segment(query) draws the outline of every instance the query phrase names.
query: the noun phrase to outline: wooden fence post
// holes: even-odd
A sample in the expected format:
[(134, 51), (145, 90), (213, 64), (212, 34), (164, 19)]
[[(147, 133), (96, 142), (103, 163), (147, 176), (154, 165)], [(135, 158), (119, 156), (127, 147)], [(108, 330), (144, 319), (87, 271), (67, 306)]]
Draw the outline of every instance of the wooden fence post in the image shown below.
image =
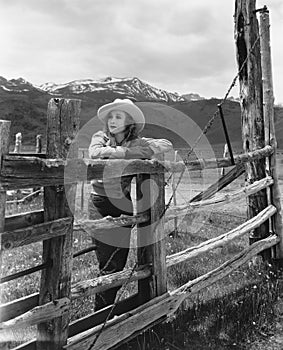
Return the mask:
[[(9, 149), (9, 144), (10, 128), (11, 122), (9, 121), (4, 120), (0, 120), (0, 172), (2, 168), (2, 160), (4, 155), (8, 153)], [(6, 192), (2, 187), (0, 182), (0, 233), (5, 231), (4, 230), (5, 220), (6, 198)], [(1, 240), (0, 243), (0, 277), (2, 277), (2, 253)], [(0, 287), (0, 303), (2, 300), (2, 295), (1, 291), (2, 289)]]
[(277, 208), (277, 212), (273, 217), (272, 224), (272, 228), (280, 238), (280, 242), (276, 247), (275, 258), (279, 259), (283, 259), (283, 233), (280, 194), (276, 165), (276, 152), (277, 146), (274, 123), (274, 101), (271, 57), (270, 38), (270, 34), (269, 11), (265, 6), (260, 13), (260, 32), (261, 54), (261, 59), (263, 79), (263, 108), (265, 128), (265, 144), (270, 145), (274, 147), (274, 153), (269, 158), (267, 162), (267, 172), (272, 176), (274, 183), (271, 187), (271, 203)]
[(161, 295), (167, 291), (166, 254), (164, 225), (165, 193), (164, 184), (165, 186), (164, 174), (153, 174), (149, 175), (145, 174), (139, 174), (137, 177), (137, 213), (148, 211), (150, 215), (150, 220), (149, 222), (137, 225), (138, 261), (139, 265), (150, 264), (152, 265), (152, 276), (148, 279), (139, 281), (138, 285), (140, 298), (140, 302), (145, 302), (157, 296)]
[(41, 153), (42, 151), (42, 135), (40, 134), (39, 133), (36, 137), (36, 153)]
[[(175, 172), (174, 174), (173, 172), (172, 177), (172, 185), (173, 201), (173, 205), (176, 206), (177, 204), (177, 198), (176, 191), (177, 189), (175, 181), (176, 182)], [(177, 215), (174, 219), (174, 227), (173, 236), (174, 238), (178, 237), (178, 220)], [(174, 161), (176, 164), (177, 160), (177, 156), (178, 152), (179, 151), (175, 150), (174, 155)]]
[[(50, 261), (52, 262), (51, 266), (42, 271), (39, 304), (41, 305), (54, 300), (65, 297), (70, 298), (73, 246), (73, 225), (71, 225), (66, 235), (43, 241), (43, 263)], [(58, 99), (51, 99), (48, 105), (47, 116), (47, 143), (46, 154), (47, 158), (59, 158), (63, 159), (78, 156), (78, 148), (72, 144), (72, 155), (68, 154), (71, 143), (74, 139), (79, 127), (80, 100)], [(76, 185), (70, 185), (66, 186), (49, 186), (44, 188), (44, 213), (45, 221), (49, 221), (70, 216), (73, 216), (70, 206), (70, 199), (75, 204)], [(37, 350), (59, 350), (66, 343), (68, 335), (69, 315), (68, 311), (61, 316), (49, 322), (43, 323), (38, 325), (38, 335)], [(69, 203), (67, 201), (67, 194)]]
[[(80, 205), (82, 212), (84, 208), (84, 193), (85, 181), (81, 181), (81, 198)], [(82, 150), (82, 157), (84, 160), (85, 156), (85, 152), (86, 151)]]
[(151, 200), (150, 216), (151, 220), (151, 231), (150, 233), (154, 239), (154, 242), (152, 248), (152, 265), (155, 288), (153, 297), (158, 296), (164, 294), (167, 290), (167, 277), (166, 260), (165, 229), (164, 225), (165, 203), (165, 182), (164, 173), (159, 174), (151, 174), (150, 177), (151, 182), (150, 186)]
[(20, 132), (16, 134), (15, 138), (15, 142), (14, 153), (19, 153), (21, 152), (22, 144), (22, 133)]
[[(237, 56), (238, 66), (240, 71), (239, 75), (240, 89), (240, 99), (242, 123), (242, 128), (243, 150), (247, 152), (263, 148), (265, 144), (264, 137), (264, 125), (262, 101), (262, 77), (260, 53), (259, 31), (255, 8), (255, 0), (245, 1), (247, 0), (236, 0), (235, 5), (235, 32)], [(267, 190), (263, 190), (248, 198), (248, 217), (251, 218), (267, 207)], [(247, 182), (250, 183), (265, 177), (266, 170), (265, 167), (265, 159), (247, 163), (246, 170)], [(269, 235), (269, 223), (267, 222), (254, 230), (250, 238), (250, 244)], [(266, 259), (271, 259), (271, 251), (261, 254)]]
[[(226, 158), (228, 154), (228, 147), (227, 143), (225, 143), (223, 153), (223, 158)], [(224, 166), (221, 170), (221, 176), (224, 176), (225, 174), (225, 168)]]

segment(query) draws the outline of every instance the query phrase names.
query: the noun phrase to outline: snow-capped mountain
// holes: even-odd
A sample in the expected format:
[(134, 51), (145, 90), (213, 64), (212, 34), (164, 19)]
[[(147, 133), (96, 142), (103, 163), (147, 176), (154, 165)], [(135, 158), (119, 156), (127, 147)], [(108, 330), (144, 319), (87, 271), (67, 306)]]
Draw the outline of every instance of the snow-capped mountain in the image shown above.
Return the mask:
[(105, 92), (109, 93), (111, 92), (120, 95), (125, 98), (126, 97), (133, 98), (139, 101), (142, 100), (149, 100), (169, 102), (184, 102), (185, 100), (183, 97), (176, 93), (172, 93), (152, 86), (150, 84), (146, 83), (135, 77), (133, 78), (121, 78), (108, 77), (98, 80), (87, 79), (83, 80), (77, 80), (62, 84), (47, 83), (40, 86), (41, 89), (51, 94), (62, 96), (76, 95), (94, 93), (101, 93)]
[(48, 82), (38, 86), (31, 83), (22, 78), (8, 80), (5, 78), (0, 76), (0, 93), (4, 94), (9, 94), (13, 93), (20, 94), (27, 94), (32, 93), (38, 95), (43, 94), (51, 97), (54, 96), (59, 97), (87, 99), (95, 99), (98, 104), (107, 102), (117, 98), (130, 98), (139, 101), (155, 101), (169, 103), (169, 104), (182, 102), (203, 100), (204, 98), (195, 93), (181, 95), (175, 92), (169, 92), (163, 89), (157, 88), (143, 81), (136, 77), (131, 78), (122, 78), (108, 77), (96, 80), (92, 79), (75, 80), (67, 83), (59, 84)]
[(7, 92), (22, 93), (24, 93), (32, 91), (38, 91), (42, 92), (42, 89), (39, 88), (22, 78), (8, 80), (3, 77), (0, 76), (0, 89), (1, 89)]

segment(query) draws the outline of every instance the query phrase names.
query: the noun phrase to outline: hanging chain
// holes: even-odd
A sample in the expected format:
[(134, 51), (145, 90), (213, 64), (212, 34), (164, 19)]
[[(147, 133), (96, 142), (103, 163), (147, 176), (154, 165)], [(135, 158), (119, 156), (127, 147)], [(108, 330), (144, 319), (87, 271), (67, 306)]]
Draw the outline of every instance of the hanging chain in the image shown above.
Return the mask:
[[(232, 81), (225, 95), (221, 101), (219, 105), (220, 106), (222, 106), (227, 99), (231, 91), (235, 85), (238, 78), (245, 66), (256, 45), (260, 38), (258, 35), (255, 41), (249, 51), (238, 72)], [(187, 157), (184, 161), (185, 166), (186, 165), (188, 164), (190, 155), (193, 153), (196, 147), (201, 139), (209, 130), (212, 126), (216, 118), (219, 114), (219, 109), (217, 109), (209, 120), (196, 140), (187, 155)], [(180, 175), (177, 183), (174, 187), (172, 193), (172, 194), (166, 206), (166, 210), (169, 208), (184, 174), (186, 167), (184, 167)], [(173, 171), (169, 177), (169, 179), (172, 177), (173, 173)]]

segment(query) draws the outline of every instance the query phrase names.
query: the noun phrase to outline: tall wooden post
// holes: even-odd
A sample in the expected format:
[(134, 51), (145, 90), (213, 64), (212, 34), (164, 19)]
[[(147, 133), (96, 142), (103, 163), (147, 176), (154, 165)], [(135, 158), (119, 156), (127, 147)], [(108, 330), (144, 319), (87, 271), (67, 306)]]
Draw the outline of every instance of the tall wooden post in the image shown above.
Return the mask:
[(277, 146), (274, 123), (274, 101), (271, 57), (270, 38), (270, 29), (269, 12), (265, 6), (260, 12), (260, 33), (261, 55), (261, 60), (263, 80), (263, 106), (265, 129), (265, 144), (270, 145), (274, 147), (274, 153), (269, 158), (267, 164), (268, 169), (267, 170), (272, 177), (275, 183), (271, 187), (271, 202), (277, 209), (277, 213), (273, 216), (272, 229), (281, 239), (280, 243), (276, 246), (275, 258), (279, 259), (283, 259), (283, 233), (282, 220), (280, 196), (280, 192), (276, 167), (276, 152)]
[(139, 265), (150, 264), (152, 265), (152, 275), (149, 279), (139, 281), (139, 293), (141, 302), (145, 302), (157, 296), (161, 295), (167, 291), (166, 252), (164, 230), (164, 220), (163, 215), (165, 207), (165, 193), (164, 184), (165, 186), (164, 174), (153, 174), (149, 175), (143, 174), (137, 175), (137, 214), (146, 211), (150, 214), (150, 221), (142, 224), (138, 224), (137, 231), (138, 257), (138, 261)]
[[(66, 235), (43, 241), (43, 262), (52, 261), (51, 266), (42, 271), (39, 303), (44, 304), (59, 298), (70, 297), (72, 263), (73, 249), (73, 228), (71, 225)], [(80, 100), (51, 99), (48, 105), (47, 118), (47, 145), (46, 154), (47, 158), (57, 158), (66, 159), (66, 157), (78, 156), (78, 149), (72, 144), (72, 155), (68, 154), (73, 140), (79, 129)], [(59, 186), (49, 186), (44, 188), (44, 213), (45, 221), (49, 221), (73, 215), (69, 206), (71, 201), (75, 202), (76, 185), (71, 185), (65, 186), (61, 185)], [(68, 335), (69, 313), (64, 314), (64, 315), (46, 323), (38, 325), (38, 337), (37, 350), (61, 350), (63, 345), (66, 344)]]
[[(2, 169), (2, 164), (3, 156), (8, 153), (9, 149), (9, 144), (10, 128), (11, 122), (9, 121), (4, 120), (0, 120), (0, 173)], [(0, 184), (0, 233), (5, 231), (4, 230), (5, 220), (6, 198), (6, 192), (2, 187), (1, 182)], [(2, 277), (2, 254), (1, 239), (0, 242), (0, 277)], [(0, 302), (2, 301), (1, 288), (0, 289)]]
[[(255, 0), (235, 0), (235, 38), (239, 71), (241, 115), (242, 121), (242, 132), (243, 148), (246, 153), (253, 150), (263, 148), (265, 144), (264, 137), (264, 128), (263, 107), (262, 103), (263, 99), (261, 62), (260, 55), (259, 29), (255, 9)], [(248, 197), (248, 217), (250, 218), (256, 215), (267, 206), (267, 194), (265, 189), (256, 194)], [(246, 168), (247, 182), (250, 183), (265, 177), (265, 160), (259, 160), (247, 164)], [(268, 221), (255, 230), (250, 238), (251, 243), (269, 235), (269, 228)], [(271, 253), (269, 252), (263, 255), (266, 259), (270, 259)]]

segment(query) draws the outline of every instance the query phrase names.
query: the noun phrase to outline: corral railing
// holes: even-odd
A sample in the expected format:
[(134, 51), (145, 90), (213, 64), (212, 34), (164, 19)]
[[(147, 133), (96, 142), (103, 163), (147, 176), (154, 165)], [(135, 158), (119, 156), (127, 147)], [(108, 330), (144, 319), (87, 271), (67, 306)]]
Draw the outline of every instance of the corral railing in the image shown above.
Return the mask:
[[(271, 201), (267, 207), (238, 227), (226, 233), (183, 251), (167, 256), (165, 250), (164, 224), (165, 220), (164, 176), (165, 172), (180, 172), (185, 168), (191, 171), (203, 169), (231, 167), (231, 159), (204, 159), (187, 163), (133, 160), (101, 160), (77, 159), (74, 150), (71, 158), (66, 156), (78, 126), (79, 100), (50, 100), (48, 108), (47, 149), (45, 157), (8, 154), (9, 122), (0, 121), (1, 143), (1, 190), (0, 194), (1, 206), (1, 252), (43, 240), (43, 260), (41, 265), (13, 276), (2, 276), (2, 283), (38, 270), (42, 270), (41, 285), (39, 292), (10, 302), (1, 306), (1, 332), (34, 325), (38, 325), (38, 338), (22, 345), (16, 349), (109, 349), (156, 323), (161, 322), (174, 313), (188, 296), (199, 291), (224, 277), (259, 253), (274, 246), (280, 242), (280, 236), (276, 232), (254, 243), (230, 260), (206, 274), (188, 282), (174, 291), (167, 291), (166, 268), (185, 261), (223, 245), (250, 232), (272, 218), (277, 212), (276, 206)], [(137, 224), (137, 238), (143, 241), (143, 246), (137, 250), (139, 264), (136, 268), (84, 281), (71, 285), (71, 280), (73, 253), (73, 217), (66, 199), (67, 190), (74, 194), (77, 182), (87, 179), (112, 178), (122, 173), (126, 175), (136, 175), (138, 205), (136, 216), (95, 220), (86, 220), (80, 223), (87, 231), (131, 224)], [(274, 178), (267, 176), (243, 188), (223, 194), (216, 193), (245, 172), (245, 164), (269, 157), (274, 154), (275, 148), (268, 145), (261, 149), (235, 157), (235, 165), (214, 184), (191, 200), (189, 204), (169, 207), (166, 214), (167, 221), (201, 207), (226, 203), (243, 197), (247, 197), (274, 185)], [(71, 300), (86, 297), (130, 281), (138, 281), (138, 292), (130, 297), (117, 303), (113, 311), (111, 306), (70, 323), (69, 318)], [(32, 186), (44, 186), (44, 210), (5, 217), (6, 190), (27, 188)], [(71, 177), (63, 176), (66, 165), (74, 170)], [(73, 125), (74, 129), (67, 129), (64, 119), (68, 126)], [(106, 165), (108, 172), (103, 172)], [(111, 317), (106, 321), (111, 310)], [(151, 244), (145, 245), (148, 239)], [(157, 225), (148, 225), (153, 222)]]

